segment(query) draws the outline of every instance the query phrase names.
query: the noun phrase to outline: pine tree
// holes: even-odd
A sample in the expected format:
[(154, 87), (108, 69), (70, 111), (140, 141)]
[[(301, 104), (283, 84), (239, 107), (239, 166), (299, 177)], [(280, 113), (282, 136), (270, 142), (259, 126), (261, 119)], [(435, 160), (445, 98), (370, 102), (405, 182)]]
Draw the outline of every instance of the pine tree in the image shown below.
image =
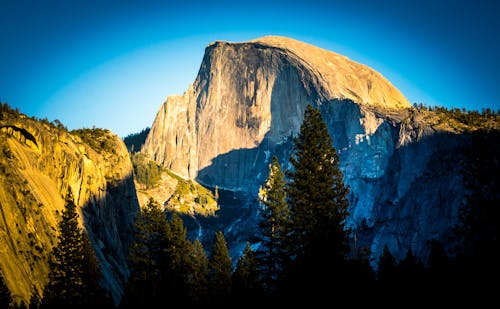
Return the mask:
[(245, 248), (237, 263), (236, 269), (233, 275), (233, 292), (236, 299), (245, 299), (247, 304), (249, 303), (257, 303), (262, 300), (263, 292), (259, 269), (259, 263), (255, 252), (250, 247), (249, 243), (247, 243)]
[(228, 250), (224, 235), (221, 230), (215, 233), (212, 254), (209, 263), (209, 285), (211, 290), (210, 295), (211, 301), (214, 303), (223, 303), (228, 301), (231, 289), (232, 265), (232, 261)]
[(191, 263), (190, 256), (192, 244), (186, 238), (187, 229), (184, 226), (183, 221), (178, 215), (174, 213), (169, 222), (168, 227), (166, 247), (166, 255), (164, 261), (166, 271), (163, 276), (167, 286), (166, 288), (171, 292), (177, 303), (189, 302), (190, 291), (189, 290), (189, 280)]
[(0, 308), (9, 308), (11, 304), (12, 300), (10, 291), (5, 282), (3, 275), (0, 272)]
[(62, 213), (62, 218), (58, 225), (59, 235), (57, 244), (51, 252), (49, 264), (50, 268), (49, 281), (45, 291), (45, 296), (43, 300), (43, 306), (50, 307), (54, 305), (79, 307), (99, 304), (100, 301), (104, 301), (104, 291), (100, 288), (99, 283), (101, 276), (100, 269), (93, 249), (87, 235), (78, 227), (78, 217), (71, 190), (70, 190), (66, 197), (65, 209)]
[(286, 239), (290, 216), (289, 208), (286, 201), (285, 182), (285, 177), (282, 171), (277, 156), (273, 157), (269, 170), (269, 175), (263, 187), (259, 193), (259, 199), (262, 205), (260, 212), (262, 220), (259, 224), (262, 237), (261, 242), (264, 249), (258, 257), (262, 262), (263, 277), (265, 281), (266, 290), (269, 294), (275, 288), (276, 282), (280, 276), (286, 263), (288, 255), (287, 244)]
[(167, 244), (168, 224), (166, 217), (159, 205), (154, 199), (150, 199), (145, 207), (141, 210), (136, 219), (135, 224), (134, 240), (129, 249), (128, 264), (130, 270), (130, 274), (121, 303), (121, 307), (132, 308), (139, 306), (145, 306), (154, 305), (157, 298), (163, 296), (163, 283), (162, 278), (166, 270), (165, 252)]
[(395, 259), (386, 244), (383, 249), (383, 252), (379, 259), (378, 268), (378, 279), (383, 285), (392, 284), (396, 281), (396, 268), (397, 264)]
[[(311, 297), (322, 296), (334, 285), (338, 288), (345, 288), (344, 282), (346, 277), (344, 264), (349, 251), (348, 232), (345, 225), (345, 221), (348, 214), (348, 201), (347, 197), (349, 190), (344, 184), (342, 173), (339, 168), (339, 159), (326, 125), (323, 121), (320, 112), (309, 105), (306, 110), (299, 134), (295, 139), (294, 155), (289, 159), (294, 169), (288, 173), (289, 179), (287, 191), (291, 217), (289, 244), (293, 264), (289, 268), (288, 281), (292, 283), (292, 288), (300, 290), (307, 290), (312, 293)], [(318, 282), (329, 282), (329, 285), (322, 285)], [(297, 294), (295, 290), (292, 295)]]
[(398, 282), (405, 283), (407, 286), (412, 285), (418, 288), (421, 287), (420, 284), (423, 278), (424, 269), (423, 265), (413, 253), (410, 247), (409, 248), (404, 259), (398, 264), (397, 268), (398, 278)]
[(193, 304), (198, 304), (205, 303), (208, 291), (207, 289), (208, 281), (208, 259), (202, 244), (197, 238), (193, 243), (190, 253), (190, 268), (188, 274), (188, 282), (190, 293), (190, 298)]

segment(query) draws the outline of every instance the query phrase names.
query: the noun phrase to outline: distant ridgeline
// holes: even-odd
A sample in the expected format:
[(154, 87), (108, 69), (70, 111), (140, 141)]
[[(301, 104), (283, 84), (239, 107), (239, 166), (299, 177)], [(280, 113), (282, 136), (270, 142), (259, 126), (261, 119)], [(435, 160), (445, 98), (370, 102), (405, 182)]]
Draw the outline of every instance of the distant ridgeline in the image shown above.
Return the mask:
[(133, 153), (135, 152), (139, 152), (143, 144), (144, 144), (148, 134), (149, 134), (150, 128), (148, 127), (144, 129), (137, 133), (132, 133), (123, 138), (124, 142), (127, 147), (128, 151)]

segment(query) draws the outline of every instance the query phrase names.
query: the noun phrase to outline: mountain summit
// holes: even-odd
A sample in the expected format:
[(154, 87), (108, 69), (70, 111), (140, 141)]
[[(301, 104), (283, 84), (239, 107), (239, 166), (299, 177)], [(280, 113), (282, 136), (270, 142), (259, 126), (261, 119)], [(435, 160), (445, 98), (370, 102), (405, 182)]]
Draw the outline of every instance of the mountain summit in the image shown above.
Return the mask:
[(357, 63), (342, 55), (299, 41), (290, 38), (279, 36), (266, 36), (249, 42), (284, 50), (289, 57), (293, 57), (306, 68), (308, 68), (318, 81), (318, 86), (325, 91), (321, 94), (328, 100), (339, 99), (348, 99), (357, 103), (389, 108), (406, 108), (411, 106), (406, 98), (386, 79), (379, 73), (365, 65)]
[[(366, 66), (354, 62), (343, 56), (285, 37), (269, 36), (242, 43), (214, 42), (208, 45), (196, 80), (182, 96), (170, 96), (160, 109), (142, 151), (158, 162), (185, 178), (198, 178), (207, 184), (234, 188), (248, 185), (223, 183), (201, 171), (213, 164), (212, 160), (218, 156), (237, 149), (251, 149), (261, 145), (266, 136), (272, 143), (281, 142), (283, 138), (297, 133), (300, 125), (305, 107), (310, 105), (339, 108), (349, 102), (360, 105), (354, 109), (366, 108), (382, 110), (407, 108), (411, 106), (403, 95), (378, 73)], [(377, 125), (373, 117), (369, 116), (362, 124), (371, 132)], [(224, 179), (229, 176), (243, 180), (250, 175), (243, 170), (237, 170), (235, 175), (224, 174)], [(238, 158), (246, 163), (256, 161), (253, 157)], [(200, 172), (211, 179), (201, 179)]]
[(413, 108), (399, 91), (380, 74), (366, 66), (329, 51), (285, 37), (269, 36), (242, 43), (214, 42), (208, 45), (196, 79), (183, 95), (171, 96), (161, 105), (141, 152), (146, 156), (183, 178), (195, 180), (206, 186), (249, 196), (248, 201), (233, 207), (229, 215), (223, 202), (221, 206), (225, 236), (232, 244), (232, 252), (238, 252), (244, 242), (255, 235), (259, 209), (250, 200), (257, 196), (258, 188), (266, 179), (271, 158), (276, 155), (284, 169), (291, 169), (289, 158), (293, 151), (293, 137), (297, 136), (307, 104), (320, 110), (340, 157), (340, 167), (350, 188), (348, 225), (356, 236), (356, 247), (365, 248), (372, 254), (371, 261), (375, 264), (385, 244), (398, 259), (403, 258), (408, 249), (424, 259), (429, 251), (429, 241), (433, 239), (450, 246), (451, 232), (457, 220), (457, 212), (465, 196), (464, 182), (461, 167), (466, 159), (464, 151), (471, 142), (470, 127), (448, 114)]

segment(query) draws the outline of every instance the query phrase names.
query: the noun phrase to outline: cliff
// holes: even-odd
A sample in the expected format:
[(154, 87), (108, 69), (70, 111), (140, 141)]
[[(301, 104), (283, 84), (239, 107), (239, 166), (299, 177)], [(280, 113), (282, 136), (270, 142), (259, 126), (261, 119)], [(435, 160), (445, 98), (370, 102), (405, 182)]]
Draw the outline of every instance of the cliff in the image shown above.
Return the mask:
[(126, 148), (121, 139), (106, 130), (81, 130), (69, 132), (58, 122), (50, 123), (33, 119), (19, 113), (2, 111), (0, 120), (0, 269), (16, 303), (28, 303), (32, 294), (42, 295), (44, 287), (48, 279), (48, 256), (57, 239), (57, 225), (64, 207), (64, 198), (70, 188), (79, 208), (81, 225), (88, 234), (100, 263), (104, 278), (102, 284), (111, 294), (116, 302), (120, 298), (127, 275), (126, 254), (131, 235), (134, 216), (138, 209), (138, 205), (132, 174), (132, 165)]
[[(209, 187), (217, 187), (232, 192), (240, 192), (251, 199), (255, 199), (258, 188), (266, 179), (271, 156), (277, 155), (284, 168), (290, 168), (288, 159), (293, 149), (292, 137), (296, 135), (301, 124), (305, 108), (309, 103), (320, 109), (341, 159), (340, 166), (351, 189), (348, 225), (352, 228), (358, 245), (368, 247), (372, 253), (373, 266), (386, 243), (397, 258), (403, 258), (408, 248), (425, 260), (430, 239), (440, 240), (446, 247), (451, 246), (452, 228), (457, 219), (457, 210), (465, 197), (463, 181), (460, 169), (464, 161), (463, 148), (471, 142), (467, 132), (476, 129), (434, 112), (414, 109), (397, 89), (380, 74), (343, 56), (292, 39), (280, 37), (265, 37), (244, 43), (214, 42), (207, 47), (197, 78), (182, 96), (171, 96), (161, 105), (141, 152), (186, 179), (194, 179)], [(238, 207), (221, 203), (222, 225), (235, 251), (256, 232), (257, 208), (254, 202), (241, 202)], [(498, 129), (498, 120), (492, 124)]]

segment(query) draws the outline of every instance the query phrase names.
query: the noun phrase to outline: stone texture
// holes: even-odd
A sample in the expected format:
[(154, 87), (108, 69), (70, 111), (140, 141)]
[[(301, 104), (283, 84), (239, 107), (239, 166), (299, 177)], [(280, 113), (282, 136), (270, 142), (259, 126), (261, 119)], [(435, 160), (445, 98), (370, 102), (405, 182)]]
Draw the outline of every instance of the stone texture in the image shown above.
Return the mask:
[(36, 293), (41, 294), (48, 278), (48, 256), (56, 241), (57, 224), (64, 206), (64, 198), (70, 188), (79, 208), (81, 225), (89, 235), (101, 265), (104, 277), (103, 284), (111, 293), (116, 302), (120, 299), (127, 273), (126, 254), (132, 231), (134, 214), (138, 211), (138, 206), (132, 174), (132, 165), (126, 148), (121, 139), (108, 131), (101, 137), (108, 140), (111, 151), (96, 151), (78, 137), (54, 126), (21, 115), (16, 118), (9, 118), (0, 121), (0, 208), (0, 268), (17, 303), (29, 301), (31, 294)]
[[(291, 168), (288, 159), (293, 149), (293, 138), (299, 130), (305, 108), (309, 104), (319, 108), (328, 127), (341, 160), (340, 167), (351, 190), (348, 224), (357, 236), (358, 245), (370, 247), (372, 254), (372, 265), (375, 265), (385, 243), (397, 258), (404, 257), (408, 248), (424, 259), (428, 252), (428, 241), (436, 237), (446, 246), (451, 245), (452, 227), (456, 220), (457, 210), (464, 195), (460, 166), (463, 159), (460, 149), (468, 140), (459, 127), (431, 112), (418, 112), (412, 108), (402, 94), (377, 72), (340, 55), (291, 39), (280, 37), (265, 37), (244, 43), (214, 42), (207, 47), (197, 78), (183, 96), (170, 96), (161, 107), (141, 152), (185, 178), (195, 179), (205, 185), (256, 196), (259, 187), (267, 177), (270, 158), (276, 154), (285, 168)], [(232, 209), (225, 222), (225, 231), (233, 241), (232, 248), (240, 248), (246, 239), (238, 234), (238, 229), (250, 238), (255, 231), (249, 231), (248, 226), (255, 226), (257, 208), (241, 202), (246, 207), (239, 212)]]

